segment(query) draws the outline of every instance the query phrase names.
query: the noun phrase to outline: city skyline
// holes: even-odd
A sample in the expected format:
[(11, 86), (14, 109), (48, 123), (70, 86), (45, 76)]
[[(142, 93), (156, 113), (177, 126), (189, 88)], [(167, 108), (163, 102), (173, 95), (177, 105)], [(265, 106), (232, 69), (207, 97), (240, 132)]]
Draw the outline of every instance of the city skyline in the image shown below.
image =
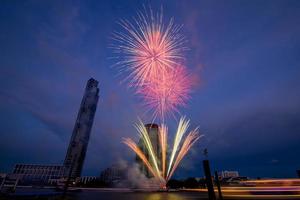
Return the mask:
[[(296, 159), (300, 152), (297, 147), (300, 136), (300, 103), (300, 69), (298, 55), (300, 42), (299, 37), (300, 31), (299, 27), (300, 15), (296, 8), (300, 6), (296, 1), (249, 2), (242, 4), (233, 1), (228, 4), (192, 1), (189, 5), (179, 1), (166, 5), (165, 1), (150, 1), (152, 9), (164, 8), (164, 14), (167, 18), (173, 16), (176, 23), (183, 24), (190, 48), (186, 53), (188, 68), (199, 77), (197, 86), (187, 107), (179, 111), (189, 117), (193, 126), (200, 125), (200, 132), (206, 136), (192, 150), (175, 173), (175, 177), (202, 176), (202, 150), (207, 147), (212, 168), (220, 170), (237, 170), (242, 175), (254, 177), (296, 177), (296, 169), (299, 169), (300, 161)], [(0, 61), (0, 109), (1, 113), (0, 156), (0, 171), (9, 172), (16, 163), (58, 164), (63, 162), (86, 81), (92, 76), (98, 81), (101, 93), (95, 118), (84, 168), (83, 175), (96, 175), (119, 160), (134, 161), (134, 156), (121, 142), (121, 137), (132, 137), (137, 141), (133, 125), (139, 115), (147, 124), (152, 121), (143, 114), (139, 99), (133, 96), (131, 90), (121, 82), (110, 58), (113, 52), (109, 47), (112, 42), (111, 34), (118, 26), (116, 22), (122, 18), (130, 18), (149, 1), (136, 1), (128, 2), (116, 1), (100, 3), (96, 1), (84, 2), (48, 2), (44, 4), (34, 1), (15, 2), (1, 2), (0, 35), (1, 48)], [(168, 124), (174, 131), (176, 122)]]

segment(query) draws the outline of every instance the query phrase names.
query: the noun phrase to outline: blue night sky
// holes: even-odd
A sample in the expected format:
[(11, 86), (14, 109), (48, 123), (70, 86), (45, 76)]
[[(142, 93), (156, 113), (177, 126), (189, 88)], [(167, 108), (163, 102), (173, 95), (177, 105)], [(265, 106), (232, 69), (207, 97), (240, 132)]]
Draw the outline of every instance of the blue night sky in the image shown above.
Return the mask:
[[(165, 18), (174, 17), (175, 23), (183, 25), (182, 33), (186, 36), (189, 49), (186, 53), (186, 64), (191, 72), (197, 75), (200, 81), (193, 93), (187, 107), (180, 110), (182, 114), (190, 118), (193, 127), (200, 125), (200, 132), (206, 135), (190, 152), (176, 173), (176, 177), (202, 176), (202, 149), (208, 148), (212, 168), (220, 170), (239, 170), (241, 175), (256, 177), (295, 177), (300, 165), (299, 153), (300, 123), (300, 1), (198, 1), (142, 1), (138, 0), (124, 1), (8, 1), (1, 0), (0, 6), (0, 171), (10, 172), (15, 163), (28, 163), (59, 164), (63, 162), (86, 82), (91, 76), (100, 81), (100, 96), (85, 163), (83, 175), (99, 175), (100, 171), (121, 160), (133, 161), (133, 154), (121, 141), (121, 137), (132, 137), (137, 140), (136, 133), (132, 125), (144, 112), (139, 99), (133, 95), (133, 91), (120, 82), (117, 69), (111, 67), (116, 61), (111, 59), (113, 50), (109, 48), (113, 31), (120, 29), (116, 21), (124, 18), (129, 19), (148, 4), (155, 10), (163, 6)], [(168, 123), (173, 133), (176, 119), (169, 119)]]

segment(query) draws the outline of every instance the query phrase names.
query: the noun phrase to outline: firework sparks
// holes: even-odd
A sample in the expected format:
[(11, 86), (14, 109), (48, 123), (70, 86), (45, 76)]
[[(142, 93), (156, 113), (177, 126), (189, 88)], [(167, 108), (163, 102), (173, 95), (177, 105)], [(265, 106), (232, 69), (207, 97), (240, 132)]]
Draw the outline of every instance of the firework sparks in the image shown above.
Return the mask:
[(143, 162), (148, 169), (154, 177), (158, 178), (159, 180), (159, 177), (155, 171), (154, 170), (147, 158), (143, 152), (132, 139), (128, 138), (124, 138), (123, 141), (124, 145), (125, 144), (135, 152)]
[(169, 174), (171, 170), (175, 156), (178, 150), (178, 148), (182, 138), (189, 126), (189, 121), (186, 121), (184, 117), (180, 119), (177, 130), (176, 135), (174, 141), (174, 142), (170, 159), (170, 162), (168, 168), (167, 174)]
[[(126, 138), (122, 141), (133, 150), (141, 159), (145, 165), (149, 170), (153, 176), (162, 182), (162, 185), (165, 185), (170, 178), (171, 178), (179, 164), (190, 149), (193, 145), (201, 136), (198, 132), (198, 128), (192, 130), (182, 142), (183, 137), (187, 130), (189, 126), (189, 121), (182, 117), (179, 123), (171, 155), (167, 164), (167, 128), (165, 125), (161, 125), (161, 127), (159, 130), (159, 142), (161, 150), (162, 158), (162, 164), (159, 170), (158, 165), (159, 161), (153, 150), (152, 144), (147, 131), (141, 121), (137, 125), (136, 123), (136, 128), (141, 136), (147, 151), (150, 155), (151, 163), (149, 160), (137, 145), (134, 141), (129, 138)], [(166, 168), (168, 164), (168, 170), (166, 174)], [(183, 144), (180, 146), (181, 142)]]
[(153, 111), (153, 118), (157, 117), (163, 121), (166, 115), (180, 112), (177, 107), (185, 106), (187, 101), (190, 97), (192, 82), (191, 76), (187, 73), (187, 68), (182, 65), (184, 58), (183, 53), (186, 49), (184, 36), (180, 34), (181, 26), (175, 25), (172, 18), (166, 25), (163, 22), (163, 15), (159, 13), (154, 15), (150, 8), (150, 15), (139, 12), (136, 18), (133, 18), (133, 23), (127, 20), (121, 20), (120, 24), (124, 31), (114, 33), (114, 39), (118, 42), (113, 47), (118, 56), (119, 62), (116, 63), (120, 68), (120, 72), (126, 75), (125, 79), (129, 84), (130, 87), (134, 88), (136, 93), (144, 100), (144, 104), (148, 111)]
[(167, 148), (167, 134), (168, 130), (166, 126), (164, 125), (162, 125), (159, 131), (159, 138), (161, 149), (161, 157), (162, 161), (161, 159), (162, 167), (162, 177), (165, 177), (166, 173), (166, 164)]
[(160, 171), (158, 165), (157, 155), (155, 155), (153, 148), (152, 143), (147, 130), (141, 120), (140, 119), (140, 123), (135, 125), (135, 129), (136, 128), (144, 143), (150, 155), (152, 162), (154, 166), (154, 168), (158, 176), (160, 176)]
[(190, 149), (196, 141), (202, 137), (204, 135), (199, 136), (196, 128), (195, 130), (191, 131), (188, 135), (184, 141), (176, 159), (172, 168), (172, 169), (168, 175), (169, 176), (165, 179), (168, 180), (170, 179), (181, 161)]
[(114, 38), (119, 44), (113, 47), (119, 55), (120, 61), (116, 64), (121, 67), (121, 71), (128, 71), (129, 73), (128, 79), (130, 83), (130, 86), (134, 86), (139, 87), (147, 83), (151, 78), (159, 76), (167, 70), (174, 67), (175, 65), (183, 60), (183, 52), (186, 48), (184, 47), (185, 39), (179, 32), (181, 26), (178, 26), (173, 23), (173, 19), (170, 20), (167, 26), (164, 26), (162, 12), (154, 15), (150, 8), (150, 15), (139, 12), (136, 18), (133, 18), (134, 23), (127, 20), (121, 20), (120, 24), (126, 32), (117, 32), (114, 34)]
[[(119, 62), (115, 63), (120, 67), (120, 72), (125, 74), (125, 80), (130, 87), (134, 88), (136, 93), (143, 99), (145, 107), (153, 113), (153, 119), (158, 118), (162, 120), (158, 135), (161, 152), (155, 152), (147, 130), (141, 120), (135, 126), (144, 144), (147, 154), (142, 151), (134, 141), (127, 137), (122, 141), (137, 154), (153, 176), (161, 181), (164, 186), (174, 173), (179, 164), (192, 146), (200, 137), (197, 129), (190, 131), (185, 139), (184, 136), (189, 127), (189, 121), (184, 117), (180, 119), (170, 156), (167, 156), (167, 151), (168, 145), (167, 141), (168, 131), (167, 127), (164, 123), (165, 117), (179, 112), (179, 107), (186, 105), (190, 97), (191, 89), (193, 82), (191, 75), (187, 72), (187, 68), (183, 64), (184, 58), (183, 54), (186, 49), (184, 36), (180, 32), (181, 26), (175, 25), (172, 18), (168, 23), (164, 24), (162, 12), (154, 14), (150, 8), (150, 14), (139, 12), (132, 22), (127, 20), (120, 20), (120, 24), (124, 31), (114, 33), (114, 40), (118, 43), (112, 47), (118, 55)], [(157, 159), (161, 157), (161, 161)]]
[(191, 89), (193, 82), (191, 77), (188, 73), (186, 67), (182, 66), (178, 66), (173, 69), (168, 69), (166, 73), (158, 77), (154, 81), (154, 79), (146, 85), (142, 87), (137, 92), (143, 96), (144, 102), (145, 107), (147, 107), (149, 111), (153, 111), (153, 118), (159, 117), (164, 123), (165, 115), (172, 115), (174, 111), (179, 113), (178, 106), (186, 106), (186, 103), (190, 97)]

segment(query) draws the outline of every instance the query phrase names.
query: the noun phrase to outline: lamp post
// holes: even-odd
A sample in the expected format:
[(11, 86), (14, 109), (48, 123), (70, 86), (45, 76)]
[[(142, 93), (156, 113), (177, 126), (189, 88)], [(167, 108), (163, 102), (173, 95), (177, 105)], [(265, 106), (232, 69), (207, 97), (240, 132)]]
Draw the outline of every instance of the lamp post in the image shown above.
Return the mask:
[(208, 152), (207, 149), (204, 149), (204, 154), (206, 158), (207, 159), (203, 160), (203, 167), (206, 180), (206, 185), (207, 187), (209, 200), (216, 200), (216, 196), (215, 196), (213, 184), (212, 179), (209, 163), (209, 159), (208, 161), (207, 156)]

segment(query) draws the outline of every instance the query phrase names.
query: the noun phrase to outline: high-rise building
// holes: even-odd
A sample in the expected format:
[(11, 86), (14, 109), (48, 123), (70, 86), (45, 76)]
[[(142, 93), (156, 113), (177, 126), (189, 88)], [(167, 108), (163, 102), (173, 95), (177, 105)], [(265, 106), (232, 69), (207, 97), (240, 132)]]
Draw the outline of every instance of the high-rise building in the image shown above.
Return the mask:
[[(159, 169), (160, 167), (161, 153), (161, 149), (159, 141), (159, 126), (156, 124), (146, 124), (145, 127), (148, 133), (150, 140), (151, 141), (154, 153), (156, 156), (159, 162), (158, 163)], [(141, 172), (147, 176), (148, 177), (152, 177), (152, 176), (148, 169), (143, 163), (141, 159), (137, 156), (136, 155), (136, 160), (140, 167)], [(149, 154), (142, 139), (140, 139), (138, 143), (138, 145), (149, 161)], [(150, 163), (152, 163), (151, 160)]]
[(88, 80), (85, 91), (80, 107), (71, 138), (68, 148), (64, 163), (64, 176), (66, 177), (75, 178), (80, 177), (87, 149), (91, 130), (96, 110), (99, 96), (98, 95), (99, 92), (98, 83), (99, 82), (92, 78)]

